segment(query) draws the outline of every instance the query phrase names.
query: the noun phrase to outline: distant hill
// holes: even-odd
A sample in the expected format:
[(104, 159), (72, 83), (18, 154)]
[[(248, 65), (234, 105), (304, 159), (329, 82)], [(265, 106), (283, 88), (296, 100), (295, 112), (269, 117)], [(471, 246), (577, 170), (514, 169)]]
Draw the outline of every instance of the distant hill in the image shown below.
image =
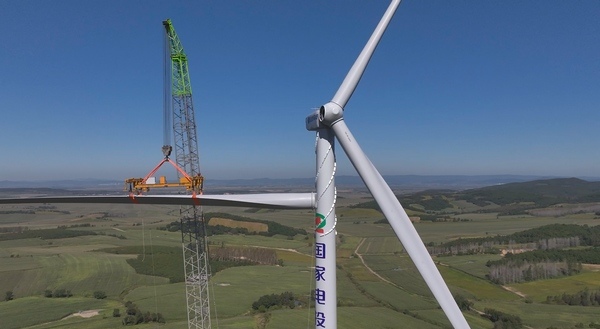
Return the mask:
[(124, 180), (120, 181), (100, 179), (76, 179), (72, 180), (45, 180), (23, 181), (12, 181), (6, 180), (0, 181), (0, 188), (52, 188), (73, 189), (96, 188), (103, 188), (110, 189), (117, 188), (122, 189), (124, 185)]
[(46, 196), (50, 196), (57, 195), (66, 196), (77, 195), (74, 191), (64, 189), (48, 188), (0, 188), (0, 198), (10, 198), (14, 197), (27, 195)]
[[(448, 189), (459, 190), (478, 187), (515, 182), (522, 182), (553, 177), (544, 176), (522, 175), (383, 175), (384, 178), (391, 187), (397, 187), (419, 189)], [(288, 186), (299, 187), (314, 186), (315, 182), (313, 178), (275, 179), (266, 178), (250, 179), (217, 180), (208, 178), (205, 182), (205, 186), (210, 187), (236, 186), (241, 187), (281, 187)], [(364, 187), (364, 184), (359, 176), (341, 175), (336, 175), (336, 185), (343, 187)]]
[(457, 193), (456, 198), (461, 198), (476, 204), (482, 201), (491, 202), (500, 205), (504, 205), (516, 203), (533, 202), (539, 206), (546, 206), (559, 203), (575, 203), (596, 202), (600, 202), (600, 182), (591, 182), (576, 178), (558, 178), (554, 179), (538, 180), (528, 182), (514, 183), (492, 186), (463, 191), (462, 193)]
[[(448, 214), (461, 211), (454, 206), (453, 202), (463, 200), (480, 207), (472, 210), (479, 212), (496, 212), (502, 215), (524, 214), (537, 208), (543, 208), (558, 204), (574, 204), (600, 202), (600, 181), (591, 182), (576, 178), (553, 178), (533, 181), (503, 184), (459, 191), (453, 190), (431, 189), (412, 193), (397, 195), (404, 208), (420, 213), (421, 218), (429, 219), (438, 217), (442, 214)], [(358, 208), (370, 208), (379, 210), (378, 204), (373, 200), (351, 206)]]
[[(514, 183), (556, 178), (556, 177), (525, 175), (383, 175), (386, 182), (393, 188), (402, 188), (416, 190), (439, 189), (462, 190), (490, 186), (503, 185)], [(0, 180), (0, 188), (49, 188), (110, 190), (121, 191), (125, 182), (118, 180), (84, 179), (71, 180), (17, 181)], [(274, 179), (268, 178), (246, 179), (212, 179), (208, 176), (205, 181), (205, 186), (208, 191), (212, 188), (227, 187), (254, 188), (282, 187), (293, 188), (297, 187), (306, 188), (314, 188), (315, 181), (313, 177), (307, 178)], [(337, 187), (358, 188), (365, 187), (359, 176), (337, 175), (336, 180)], [(600, 178), (585, 178), (591, 181), (600, 181)]]

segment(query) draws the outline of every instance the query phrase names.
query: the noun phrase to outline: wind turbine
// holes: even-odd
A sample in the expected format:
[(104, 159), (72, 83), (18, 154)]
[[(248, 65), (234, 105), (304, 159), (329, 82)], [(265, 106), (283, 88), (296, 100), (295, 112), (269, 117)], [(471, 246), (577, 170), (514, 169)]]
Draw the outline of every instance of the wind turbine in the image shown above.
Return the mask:
[(306, 128), (317, 133), (317, 179), (316, 184), (317, 196), (316, 219), (317, 227), (315, 248), (316, 270), (316, 327), (321, 323), (323, 328), (337, 327), (336, 302), (336, 292), (331, 282), (335, 282), (335, 200), (336, 194), (334, 180), (335, 169), (334, 138), (338, 140), (353, 166), (371, 193), (446, 315), (455, 328), (470, 328), (411, 221), (387, 183), (363, 151), (344, 121), (344, 108), (355, 90), (374, 51), (399, 5), (402, 0), (393, 0), (390, 4), (373, 33), (332, 99), (306, 118)]
[(278, 194), (221, 195), (114, 196), (102, 196), (0, 199), (0, 204), (25, 203), (129, 203), (149, 204), (218, 205), (271, 208), (316, 208), (315, 221), (315, 281), (315, 328), (337, 329), (337, 312), (335, 232), (336, 225), (335, 206), (336, 195), (335, 184), (335, 165), (334, 140), (337, 139), (357, 172), (371, 193), (454, 328), (462, 329), (470, 328), (411, 221), (387, 183), (362, 150), (344, 121), (344, 108), (355, 90), (374, 51), (402, 0), (392, 0), (390, 4), (370, 38), (330, 102), (326, 103), (306, 118), (306, 128), (317, 133), (316, 153), (317, 176), (316, 181), (316, 193)]

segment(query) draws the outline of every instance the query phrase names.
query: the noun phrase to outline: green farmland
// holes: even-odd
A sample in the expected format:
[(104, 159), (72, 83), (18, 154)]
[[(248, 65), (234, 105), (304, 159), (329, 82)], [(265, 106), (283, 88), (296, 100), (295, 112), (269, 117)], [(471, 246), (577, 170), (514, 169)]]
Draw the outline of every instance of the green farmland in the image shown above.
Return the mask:
[[(165, 275), (165, 250), (179, 250), (181, 238), (180, 232), (164, 230), (166, 224), (177, 220), (177, 208), (164, 206), (80, 205), (56, 205), (49, 211), (27, 212), (36, 206), (1, 206), (0, 228), (55, 229), (60, 226), (90, 234), (65, 238), (48, 238), (0, 239), (0, 294), (12, 293), (12, 300), (0, 300), (0, 328), (119, 328), (126, 311), (125, 302), (132, 301), (144, 312), (161, 313), (166, 323), (139, 324), (139, 328), (180, 328), (186, 326), (187, 319), (184, 284), (173, 282)], [(343, 328), (398, 328), (398, 324), (412, 328), (449, 328), (450, 324), (389, 225), (381, 220), (383, 216), (376, 209), (355, 207), (365, 201), (363, 194), (345, 194), (338, 209), (338, 327)], [(279, 265), (257, 265), (230, 267), (213, 274), (210, 281), (212, 325), (219, 328), (304, 328), (313, 326), (314, 307), (305, 303), (293, 308), (273, 308), (264, 313), (252, 310), (252, 304), (264, 295), (290, 292), (307, 302), (314, 287), (313, 238), (311, 234), (291, 236), (276, 235), (271, 237), (253, 234), (222, 234), (208, 237), (210, 248), (261, 248), (274, 251)], [(598, 306), (549, 305), (545, 303), (547, 296), (600, 288), (600, 273), (596, 266), (585, 266), (580, 273), (566, 277), (510, 284), (503, 286), (489, 281), (487, 262), (502, 259), (499, 254), (467, 254), (433, 257), (453, 293), (462, 295), (472, 303), (471, 310), (463, 312), (472, 328), (494, 328), (494, 324), (480, 313), (489, 308), (520, 317), (524, 328), (573, 328), (599, 321)], [(503, 215), (497, 205), (477, 206), (463, 200), (447, 198), (453, 207), (438, 211), (452, 220), (434, 221), (422, 220), (414, 224), (426, 244), (437, 245), (460, 238), (483, 237), (509, 234), (550, 224), (562, 223), (594, 226), (600, 224), (595, 213), (566, 214), (561, 216)], [(310, 232), (314, 220), (310, 211), (267, 211), (217, 207), (204, 210), (241, 216), (255, 220), (272, 221)], [(72, 296), (62, 298), (46, 296), (60, 290), (68, 291)], [(422, 208), (412, 199), (411, 216), (418, 216)], [(144, 264), (144, 273), (136, 272), (131, 259)], [(100, 291), (107, 297), (97, 300), (95, 294)], [(181, 267), (166, 271), (184, 271)], [(112, 316), (116, 309), (121, 317)], [(182, 255), (168, 254), (176, 258)]]

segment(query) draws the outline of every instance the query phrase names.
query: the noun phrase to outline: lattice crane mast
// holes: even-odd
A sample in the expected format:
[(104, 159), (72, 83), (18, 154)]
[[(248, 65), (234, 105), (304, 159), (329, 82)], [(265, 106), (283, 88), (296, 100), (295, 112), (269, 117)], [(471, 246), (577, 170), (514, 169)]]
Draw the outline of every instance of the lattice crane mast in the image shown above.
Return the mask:
[[(175, 156), (177, 165), (191, 177), (202, 177), (200, 173), (195, 117), (192, 99), (192, 92), (187, 59), (181, 42), (172, 24), (171, 19), (162, 22), (165, 29), (165, 86), (164, 111), (165, 122), (172, 115), (173, 125)], [(197, 206), (181, 208), (182, 239), (188, 315), (188, 328), (201, 328), (206, 329), (211, 327), (210, 315), (208, 281), (209, 277), (208, 268), (208, 253), (204, 218), (202, 208)], [(167, 158), (172, 149), (166, 142), (163, 148), (163, 153)], [(199, 185), (192, 193), (202, 193), (202, 185)], [(165, 132), (169, 131), (169, 127), (165, 127)], [(170, 79), (166, 76), (171, 72)]]
[[(126, 188), (132, 195), (147, 192), (150, 188), (165, 187), (185, 187), (188, 192), (195, 195), (203, 193), (203, 177), (200, 172), (195, 117), (192, 99), (192, 92), (188, 66), (188, 61), (181, 42), (172, 24), (171, 19), (162, 22), (165, 29), (164, 66), (164, 97), (163, 101), (164, 137), (164, 144), (162, 148), (164, 158), (145, 178), (133, 178), (126, 180)], [(211, 329), (208, 282), (209, 277), (208, 264), (208, 252), (203, 212), (200, 205), (180, 208), (182, 237), (188, 321), (188, 329)], [(178, 170), (178, 182), (167, 182), (165, 177), (161, 176), (157, 183), (153, 176), (164, 163), (169, 163)], [(170, 131), (174, 133), (173, 139), (174, 143), (175, 161), (170, 159), (172, 150)]]

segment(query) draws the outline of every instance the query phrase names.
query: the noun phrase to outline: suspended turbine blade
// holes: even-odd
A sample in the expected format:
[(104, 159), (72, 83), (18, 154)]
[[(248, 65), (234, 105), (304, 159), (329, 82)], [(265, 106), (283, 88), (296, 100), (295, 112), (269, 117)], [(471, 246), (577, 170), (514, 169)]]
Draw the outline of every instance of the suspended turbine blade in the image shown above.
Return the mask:
[(247, 194), (225, 195), (171, 195), (107, 196), (87, 196), (41, 197), (0, 199), (0, 204), (51, 203), (71, 203), (132, 204), (177, 205), (216, 206), (249, 207), (277, 209), (310, 209), (314, 208), (314, 193), (269, 193), (267, 194)]
[(332, 102), (338, 105), (343, 109), (352, 95), (364, 72), (366, 67), (370, 60), (378, 44), (388, 25), (401, 1), (402, 0), (393, 0), (384, 14), (367, 43), (351, 68), (331, 101)]
[(346, 154), (371, 193), (422, 276), (453, 326), (458, 329), (470, 328), (454, 299), (411, 221), (394, 194), (375, 167), (361, 149), (343, 120), (339, 120), (331, 127)]

